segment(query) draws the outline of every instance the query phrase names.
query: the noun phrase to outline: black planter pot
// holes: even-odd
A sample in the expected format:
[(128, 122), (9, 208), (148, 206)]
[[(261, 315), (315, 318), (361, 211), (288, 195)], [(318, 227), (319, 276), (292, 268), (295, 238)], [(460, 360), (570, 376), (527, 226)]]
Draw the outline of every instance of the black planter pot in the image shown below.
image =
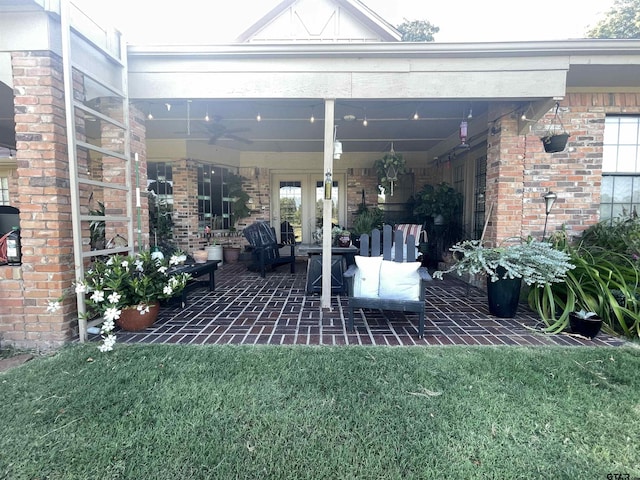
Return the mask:
[(519, 301), (521, 286), (521, 278), (511, 279), (503, 279), (505, 271), (501, 267), (497, 271), (500, 278), (497, 282), (491, 282), (490, 278), (487, 278), (487, 290), (489, 310), (492, 315), (502, 318), (511, 318), (515, 317), (517, 310)]
[(570, 135), (566, 133), (562, 133), (564, 134), (548, 135), (541, 138), (545, 152), (550, 153), (555, 153), (564, 151), (566, 147), (569, 136)]
[(581, 318), (572, 312), (569, 316), (570, 327), (572, 332), (592, 339), (598, 334), (601, 329), (603, 321), (600, 317)]

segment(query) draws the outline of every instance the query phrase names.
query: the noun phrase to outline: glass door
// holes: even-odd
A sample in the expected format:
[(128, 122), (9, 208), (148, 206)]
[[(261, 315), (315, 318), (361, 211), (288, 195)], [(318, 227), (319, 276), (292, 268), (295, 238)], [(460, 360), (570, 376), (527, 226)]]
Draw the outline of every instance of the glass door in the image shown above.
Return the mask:
[[(324, 189), (324, 180), (315, 180), (315, 229), (321, 229), (323, 221), (323, 211)], [(332, 212), (331, 219), (332, 225), (341, 225), (339, 219), (340, 215), (339, 202), (339, 181), (334, 180), (332, 190)]]
[[(317, 231), (322, 227), (322, 213), (324, 193), (324, 181), (321, 175), (315, 174), (302, 173), (293, 175), (275, 175), (272, 179), (272, 191), (276, 194), (272, 195), (272, 223), (282, 243), (294, 243), (313, 244), (318, 240)], [(332, 223), (342, 225), (344, 220), (346, 208), (346, 201), (345, 194), (341, 189), (346, 183), (343, 175), (334, 175), (334, 179), (332, 191)]]
[(276, 231), (280, 232), (280, 241), (285, 244), (294, 244), (302, 241), (302, 180), (279, 180), (278, 185), (278, 200), (277, 219), (279, 223), (279, 227), (275, 225)]

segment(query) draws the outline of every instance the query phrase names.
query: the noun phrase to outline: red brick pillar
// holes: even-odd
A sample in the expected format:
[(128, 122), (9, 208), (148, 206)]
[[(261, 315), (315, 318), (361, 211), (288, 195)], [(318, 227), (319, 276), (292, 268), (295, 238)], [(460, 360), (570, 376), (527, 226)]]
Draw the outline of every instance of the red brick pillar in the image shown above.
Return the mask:
[(174, 240), (179, 248), (190, 254), (195, 250), (198, 250), (206, 244), (205, 240), (198, 230), (198, 204), (197, 195), (198, 191), (197, 164), (189, 159), (180, 159), (172, 164), (174, 205), (173, 206)]
[(518, 122), (514, 104), (496, 104), (489, 107), (489, 119), (496, 119), (495, 123), (490, 127), (487, 148), (486, 203), (486, 215), (491, 215), (484, 240), (487, 245), (498, 245), (509, 237), (522, 237), (523, 202), (525, 163), (525, 158), (523, 154), (523, 137), (518, 135)]
[(58, 298), (71, 286), (74, 276), (69, 177), (65, 129), (62, 63), (60, 58), (50, 52), (20, 52), (12, 54), (17, 151), (18, 192), (16, 206), (20, 211), (20, 219), (23, 262), (20, 267), (3, 267), (0, 282), (0, 333), (5, 341), (20, 347), (49, 349), (60, 345), (72, 335), (76, 325), (75, 298), (69, 298), (60, 311), (50, 314), (46, 310), (48, 300)]

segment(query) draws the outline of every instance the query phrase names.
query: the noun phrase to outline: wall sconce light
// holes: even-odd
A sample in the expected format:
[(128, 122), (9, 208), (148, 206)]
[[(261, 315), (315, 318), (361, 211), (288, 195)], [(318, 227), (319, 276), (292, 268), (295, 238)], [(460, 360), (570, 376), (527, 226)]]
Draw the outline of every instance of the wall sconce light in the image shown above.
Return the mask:
[(551, 211), (553, 205), (557, 198), (557, 196), (554, 192), (550, 191), (543, 196), (545, 203), (545, 220), (542, 239), (544, 241), (546, 234), (547, 225), (548, 217)]

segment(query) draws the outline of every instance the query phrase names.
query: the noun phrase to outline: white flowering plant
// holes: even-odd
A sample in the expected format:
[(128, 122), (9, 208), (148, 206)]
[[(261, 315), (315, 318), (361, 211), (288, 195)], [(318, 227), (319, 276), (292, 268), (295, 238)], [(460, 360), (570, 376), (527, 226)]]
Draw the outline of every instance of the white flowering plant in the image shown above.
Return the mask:
[(441, 279), (444, 274), (455, 273), (460, 276), (464, 273), (475, 274), (485, 274), (493, 283), (501, 278), (521, 278), (526, 284), (541, 287), (547, 284), (563, 282), (569, 270), (574, 268), (567, 253), (557, 249), (549, 242), (542, 242), (529, 238), (507, 246), (491, 247), (486, 247), (478, 240), (465, 240), (454, 245), (449, 249), (453, 253), (454, 263), (446, 270), (434, 272), (433, 277)]
[[(172, 274), (169, 268), (182, 262), (181, 255), (174, 255), (169, 259), (154, 257), (150, 251), (142, 251), (136, 255), (126, 256), (116, 255), (95, 260), (85, 272), (84, 279), (75, 283), (75, 292), (79, 294), (84, 293), (87, 308), (86, 317), (91, 319), (101, 315), (104, 320), (101, 327), (102, 345), (98, 348), (102, 351), (111, 351), (116, 339), (114, 332), (115, 323), (124, 307), (135, 307), (144, 314), (160, 300), (168, 299), (181, 293), (190, 278), (189, 274), (182, 273)], [(49, 302), (48, 311), (53, 312), (60, 308), (61, 298), (56, 301)]]

